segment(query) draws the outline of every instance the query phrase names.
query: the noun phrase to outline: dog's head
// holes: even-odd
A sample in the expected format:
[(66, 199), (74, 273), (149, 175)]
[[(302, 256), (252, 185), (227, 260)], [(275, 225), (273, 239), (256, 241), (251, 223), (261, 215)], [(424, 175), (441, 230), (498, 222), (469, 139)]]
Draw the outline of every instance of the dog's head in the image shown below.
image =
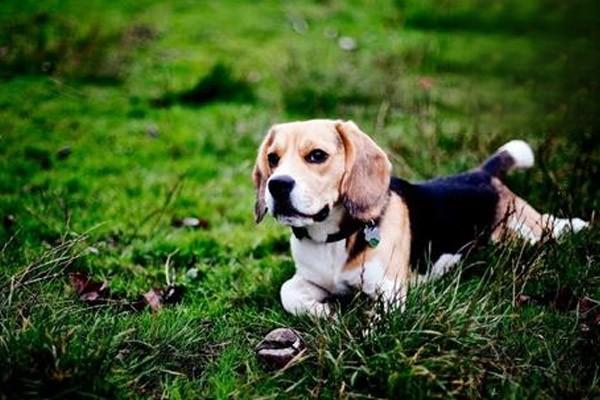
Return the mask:
[(255, 213), (257, 223), (262, 220), (267, 211), (283, 224), (299, 227), (311, 225), (326, 219), (332, 207), (342, 204), (354, 218), (365, 221), (379, 217), (387, 201), (391, 169), (391, 165), (383, 150), (351, 121), (312, 120), (274, 125), (268, 132), (260, 147), (253, 173), (253, 178), (257, 193)]

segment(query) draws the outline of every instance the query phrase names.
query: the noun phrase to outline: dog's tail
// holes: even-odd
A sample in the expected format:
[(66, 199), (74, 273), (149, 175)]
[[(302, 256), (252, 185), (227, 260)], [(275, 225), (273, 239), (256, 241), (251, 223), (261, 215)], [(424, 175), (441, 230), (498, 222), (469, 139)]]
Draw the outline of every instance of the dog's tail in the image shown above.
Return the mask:
[(529, 144), (522, 140), (512, 140), (502, 146), (481, 165), (481, 169), (493, 176), (500, 176), (513, 169), (524, 169), (531, 168), (534, 164), (534, 155), (532, 149)]

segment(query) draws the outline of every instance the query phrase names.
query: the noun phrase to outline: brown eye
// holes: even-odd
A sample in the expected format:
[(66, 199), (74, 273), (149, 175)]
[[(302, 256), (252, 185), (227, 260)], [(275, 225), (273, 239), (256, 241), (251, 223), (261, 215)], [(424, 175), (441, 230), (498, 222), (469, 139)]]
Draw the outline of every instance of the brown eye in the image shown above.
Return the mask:
[(318, 164), (322, 163), (326, 161), (328, 157), (328, 154), (324, 151), (320, 149), (314, 149), (316, 150), (312, 150), (309, 154), (305, 156), (305, 160), (310, 163)]
[(277, 166), (280, 159), (280, 157), (275, 153), (269, 153), (267, 157), (268, 159), (269, 166), (272, 168), (274, 168)]

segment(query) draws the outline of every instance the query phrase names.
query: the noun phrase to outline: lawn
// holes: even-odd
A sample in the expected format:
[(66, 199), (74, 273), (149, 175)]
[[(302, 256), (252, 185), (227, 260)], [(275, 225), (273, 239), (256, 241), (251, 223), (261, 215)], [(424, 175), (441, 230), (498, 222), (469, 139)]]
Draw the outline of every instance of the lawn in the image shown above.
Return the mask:
[[(272, 1), (139, 1), (7, 0), (0, 2), (0, 345), (0, 398), (366, 398), (598, 398), (600, 394), (600, 230), (594, 218), (600, 204), (600, 7), (597, 1), (522, 0)], [(543, 211), (593, 220), (589, 230), (562, 240), (533, 245), (514, 243), (485, 249), (469, 258), (447, 277), (410, 291), (406, 312), (390, 314), (370, 336), (364, 337), (365, 313), (375, 305), (359, 296), (336, 301), (343, 314), (335, 321), (316, 321), (287, 314), (279, 302), (279, 288), (293, 273), (287, 230), (268, 220), (256, 226), (253, 219), (254, 193), (250, 176), (258, 145), (271, 123), (319, 117), (352, 119), (385, 148), (394, 164), (394, 174), (414, 181), (472, 168), (508, 139), (523, 138), (531, 143), (537, 156), (535, 169), (510, 175), (509, 185)], [(292, 367), (274, 372), (257, 360), (254, 348), (266, 333), (277, 327), (293, 327), (304, 337), (308, 350)], [(141, 294), (172, 284), (181, 296), (156, 310), (139, 306)], [(74, 272), (108, 284), (97, 299), (81, 299), (69, 278)]]

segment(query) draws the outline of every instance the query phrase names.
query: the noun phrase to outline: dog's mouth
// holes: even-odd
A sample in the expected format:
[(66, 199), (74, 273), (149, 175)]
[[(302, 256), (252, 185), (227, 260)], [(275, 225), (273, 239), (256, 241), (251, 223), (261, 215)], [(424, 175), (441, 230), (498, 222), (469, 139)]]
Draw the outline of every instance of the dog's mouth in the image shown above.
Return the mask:
[(314, 214), (309, 214), (303, 213), (294, 208), (292, 205), (286, 202), (287, 203), (281, 204), (277, 203), (274, 208), (273, 214), (277, 219), (281, 220), (285, 220), (298, 218), (307, 219), (311, 219), (315, 222), (321, 222), (325, 220), (329, 215), (330, 209), (329, 205), (325, 205), (321, 210)]

